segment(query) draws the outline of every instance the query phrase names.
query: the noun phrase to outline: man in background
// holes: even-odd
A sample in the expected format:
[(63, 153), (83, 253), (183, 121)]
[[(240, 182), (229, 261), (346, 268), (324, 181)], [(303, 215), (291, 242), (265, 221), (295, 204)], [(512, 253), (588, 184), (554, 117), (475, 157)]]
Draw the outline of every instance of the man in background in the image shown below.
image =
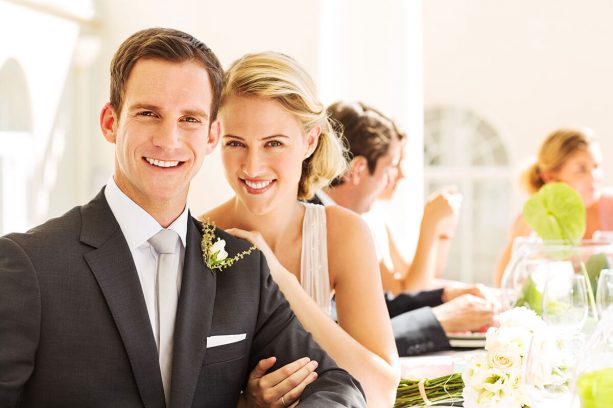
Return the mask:
[[(440, 259), (446, 260), (446, 252), (437, 252), (440, 239), (446, 241), (442, 244), (447, 246), (456, 224), (457, 212), (452, 201), (458, 198), (454, 193), (444, 192), (432, 198), (426, 205), (425, 215), (415, 256), (411, 263), (402, 261), (391, 236), (380, 219), (377, 224), (369, 223), (372, 231), (383, 229), (384, 234), (374, 234), (375, 244), (377, 248), (384, 290), (397, 344), (400, 355), (411, 355), (450, 348), (446, 333), (477, 330), (492, 323), (494, 306), (487, 298), (486, 290), (481, 285), (469, 285), (456, 282), (443, 282), (444, 286), (433, 290), (424, 290), (442, 284), (434, 279), (436, 269), (444, 264)], [(350, 156), (349, 168), (342, 177), (332, 182), (331, 186), (317, 193), (317, 199), (324, 205), (340, 205), (361, 214), (366, 214), (377, 199), (386, 194), (391, 195), (402, 173), (400, 165), (404, 136), (391, 120), (378, 111), (362, 103), (351, 103), (337, 102), (328, 108), (329, 115), (337, 121), (345, 138)], [(395, 262), (385, 261), (395, 257)]]

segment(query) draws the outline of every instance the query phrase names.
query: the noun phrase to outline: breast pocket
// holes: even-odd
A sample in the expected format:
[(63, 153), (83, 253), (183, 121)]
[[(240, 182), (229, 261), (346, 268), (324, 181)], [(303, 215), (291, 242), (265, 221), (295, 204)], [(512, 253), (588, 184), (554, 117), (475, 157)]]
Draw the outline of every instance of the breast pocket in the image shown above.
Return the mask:
[(219, 344), (219, 340), (224, 343), (225, 339), (218, 339), (223, 336), (211, 336), (211, 338), (207, 339), (207, 348), (203, 365), (208, 365), (233, 361), (248, 357), (248, 342), (246, 338), (231, 342), (231, 343)]

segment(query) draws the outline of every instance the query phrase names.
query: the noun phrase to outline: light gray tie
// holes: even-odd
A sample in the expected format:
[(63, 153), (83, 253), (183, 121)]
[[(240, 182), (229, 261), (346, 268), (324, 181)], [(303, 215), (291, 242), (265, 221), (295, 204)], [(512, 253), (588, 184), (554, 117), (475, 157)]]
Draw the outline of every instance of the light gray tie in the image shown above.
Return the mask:
[(167, 408), (169, 406), (172, 364), (173, 338), (178, 296), (177, 277), (179, 262), (178, 242), (179, 236), (174, 230), (164, 229), (148, 240), (158, 254), (157, 279), (157, 314), (158, 330), (156, 334), (158, 342), (159, 360)]

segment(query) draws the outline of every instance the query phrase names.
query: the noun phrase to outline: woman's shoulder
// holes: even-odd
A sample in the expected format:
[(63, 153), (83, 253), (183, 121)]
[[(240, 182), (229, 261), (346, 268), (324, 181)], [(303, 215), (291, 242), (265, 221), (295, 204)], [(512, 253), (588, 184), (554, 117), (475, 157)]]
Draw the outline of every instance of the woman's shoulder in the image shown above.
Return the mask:
[(516, 236), (527, 236), (531, 234), (532, 230), (521, 213), (516, 216), (516, 217), (512, 224), (511, 229), (511, 235), (515, 237)]
[(224, 229), (232, 228), (232, 225), (230, 225), (230, 216), (229, 218), (230, 210), (230, 202), (228, 201), (212, 209), (205, 212), (197, 217), (200, 221), (207, 221), (215, 224), (215, 226)]
[(354, 247), (358, 244), (361, 245), (371, 240), (371, 233), (365, 221), (357, 213), (339, 206), (326, 206), (327, 231), (329, 246), (339, 245), (347, 248)]

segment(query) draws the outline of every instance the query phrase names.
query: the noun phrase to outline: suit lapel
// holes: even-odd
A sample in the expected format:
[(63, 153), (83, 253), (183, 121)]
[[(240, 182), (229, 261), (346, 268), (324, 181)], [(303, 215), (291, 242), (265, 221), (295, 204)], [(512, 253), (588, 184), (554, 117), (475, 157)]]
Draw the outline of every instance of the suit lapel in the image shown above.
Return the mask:
[(94, 200), (82, 208), (82, 225), (81, 241), (96, 248), (84, 256), (101, 289), (124, 344), (144, 406), (148, 408), (164, 407), (164, 395), (158, 359), (158, 354), (138, 275), (126, 241), (104, 197), (102, 191)]
[(213, 313), (216, 289), (216, 276), (203, 262), (201, 250), (202, 231), (198, 222), (190, 216), (188, 220), (185, 255), (181, 288), (175, 325), (173, 363), (171, 386), (171, 408), (186, 408), (191, 407), (196, 386), (202, 367), (206, 350), (206, 339), (210, 331)]

